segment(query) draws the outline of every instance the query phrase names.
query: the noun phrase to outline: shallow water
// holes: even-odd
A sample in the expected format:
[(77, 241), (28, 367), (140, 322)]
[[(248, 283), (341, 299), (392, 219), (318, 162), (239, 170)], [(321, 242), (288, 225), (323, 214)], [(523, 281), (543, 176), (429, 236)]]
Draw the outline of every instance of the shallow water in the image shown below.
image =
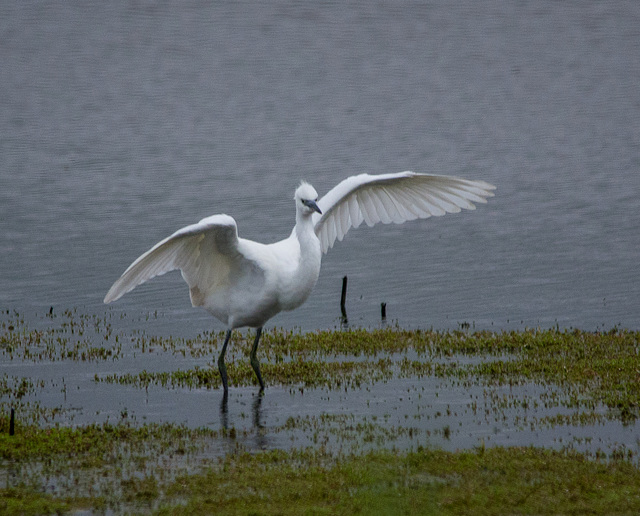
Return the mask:
[[(357, 453), (378, 448), (415, 449), (422, 445), (454, 450), (486, 446), (532, 445), (560, 449), (578, 450), (597, 457), (640, 456), (637, 420), (626, 419), (586, 397), (576, 404), (584, 395), (572, 385), (537, 384), (533, 382), (502, 385), (480, 376), (469, 378), (455, 374), (466, 366), (512, 359), (506, 355), (466, 356), (454, 354), (439, 355), (410, 348), (401, 352), (352, 356), (312, 354), (279, 358), (272, 348), (262, 359), (267, 390), (260, 396), (257, 387), (235, 386), (235, 369), (230, 368), (230, 391), (226, 399), (220, 387), (208, 388), (202, 383), (159, 382), (139, 383), (125, 379), (128, 374), (163, 372), (216, 369), (215, 362), (222, 335), (192, 340), (153, 340), (153, 336), (113, 331), (114, 322), (132, 323), (118, 318), (110, 321), (76, 314), (45, 318), (39, 340), (34, 331), (18, 345), (1, 347), (0, 363), (2, 367), (0, 411), (6, 414), (14, 406), (19, 422), (71, 426), (99, 423), (170, 423), (214, 430), (217, 434), (198, 456), (216, 456), (241, 449), (250, 451), (318, 447), (332, 453)], [(311, 362), (388, 362), (391, 366), (381, 374), (356, 371), (338, 381), (329, 374), (327, 384), (319, 387), (296, 382), (281, 384), (264, 371), (264, 364), (276, 360), (292, 361), (300, 359)], [(248, 344), (232, 346), (227, 355), (227, 365), (247, 363)], [(403, 367), (404, 361), (447, 365), (442, 374)], [(17, 321), (4, 314), (2, 331), (26, 331)]]
[[(235, 216), (242, 236), (268, 242), (287, 236), (293, 223), (292, 191), (302, 177), (312, 182), (321, 194), (350, 174), (410, 170), (484, 179), (498, 186), (495, 198), (475, 211), (396, 226), (355, 229), (326, 256), (317, 288), (305, 307), (273, 318), (272, 325), (313, 331), (338, 325), (341, 278), (349, 276), (347, 308), (351, 325), (379, 325), (379, 304), (386, 301), (388, 317), (404, 327), (456, 328), (462, 321), (493, 329), (532, 327), (639, 328), (640, 169), (640, 5), (632, 1), (586, 5), (545, 1), (532, 4), (431, 2), (427, 4), (263, 2), (170, 3), (124, 2), (6, 3), (0, 6), (1, 64), (0, 85), (0, 308), (15, 310), (34, 320), (53, 306), (57, 312), (76, 306), (84, 313), (105, 314), (101, 300), (111, 284), (133, 259), (176, 229), (212, 213), (226, 212)], [(189, 335), (222, 326), (205, 313), (189, 308), (188, 292), (175, 272), (135, 290), (111, 309), (142, 317), (140, 326), (151, 333)], [(157, 311), (161, 317), (147, 326), (143, 314)]]
[[(350, 326), (378, 327), (381, 302), (386, 302), (389, 323), (408, 328), (454, 329), (463, 324), (496, 330), (527, 327), (640, 328), (640, 200), (640, 4), (633, 1), (578, 4), (542, 0), (531, 4), (499, 2), (432, 2), (428, 4), (263, 2), (166, 3), (128, 2), (3, 3), (0, 7), (0, 310), (18, 311), (34, 329), (51, 324), (43, 315), (77, 307), (82, 315), (107, 317), (116, 332), (185, 337), (224, 328), (206, 313), (190, 308), (187, 290), (177, 272), (147, 283), (108, 308), (101, 302), (110, 285), (138, 255), (178, 228), (217, 212), (235, 216), (241, 236), (267, 242), (286, 237), (293, 224), (292, 192), (301, 178), (312, 182), (321, 195), (349, 174), (410, 170), (487, 180), (497, 186), (496, 196), (473, 212), (405, 224), (353, 230), (326, 255), (317, 288), (303, 308), (274, 317), (270, 325), (311, 331), (339, 326), (341, 277), (349, 276), (347, 307)], [(560, 388), (527, 384), (507, 389), (465, 385), (438, 378), (392, 378), (349, 391), (269, 385), (264, 398), (253, 388), (233, 387), (225, 406), (220, 390), (123, 386), (94, 381), (96, 376), (212, 365), (211, 355), (192, 360), (161, 352), (116, 361), (1, 362), (2, 376), (34, 378), (34, 391), (21, 399), (64, 410), (49, 417), (49, 423), (80, 424), (97, 421), (168, 421), (217, 429), (236, 428), (235, 437), (216, 441), (215, 455), (243, 446), (249, 449), (318, 445), (350, 452), (383, 445), (410, 448), (431, 444), (448, 449), (512, 444), (639, 453), (636, 427), (606, 417), (593, 424), (548, 425), (544, 418), (568, 412), (560, 405), (544, 406), (550, 396), (563, 396)]]
[[(71, 370), (65, 363), (63, 376), (59, 375), (61, 368), (45, 364), (36, 368), (9, 368), (10, 374), (29, 374), (44, 380), (44, 388), (35, 394), (22, 398), (23, 403), (37, 401), (41, 408), (56, 408), (61, 412), (49, 418), (49, 423), (79, 425), (97, 422), (130, 422), (136, 424), (173, 422), (194, 428), (205, 427), (220, 431), (234, 429), (234, 438), (213, 440), (207, 453), (216, 455), (240, 446), (250, 451), (322, 446), (329, 451), (350, 453), (380, 448), (414, 449), (430, 445), (451, 451), (482, 446), (540, 446), (558, 449), (572, 449), (594, 454), (600, 452), (608, 456), (617, 450), (630, 451), (636, 456), (640, 453), (637, 426), (604, 417), (595, 423), (573, 424), (551, 424), (545, 419), (558, 415), (580, 414), (581, 410), (544, 405), (552, 390), (559, 401), (567, 398), (562, 389), (528, 384), (512, 387), (490, 388), (481, 384), (462, 386), (451, 380), (430, 377), (412, 378), (393, 378), (386, 381), (367, 384), (360, 389), (337, 390), (269, 385), (264, 395), (259, 395), (256, 387), (232, 387), (226, 403), (221, 390), (168, 388), (152, 385), (146, 388), (98, 383), (94, 382), (94, 373), (87, 374), (85, 364)], [(114, 370), (112, 364), (90, 369), (106, 374)], [(597, 412), (605, 416), (608, 409), (601, 407)], [(136, 363), (131, 368), (148, 366)]]

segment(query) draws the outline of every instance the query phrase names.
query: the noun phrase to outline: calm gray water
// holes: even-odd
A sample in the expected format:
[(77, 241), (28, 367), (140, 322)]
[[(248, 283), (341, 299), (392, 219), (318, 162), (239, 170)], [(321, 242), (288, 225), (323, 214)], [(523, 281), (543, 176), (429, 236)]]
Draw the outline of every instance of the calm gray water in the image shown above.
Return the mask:
[(310, 330), (330, 328), (338, 323), (341, 276), (349, 275), (347, 309), (352, 325), (378, 326), (380, 302), (387, 302), (388, 317), (407, 327), (455, 328), (464, 321), (495, 330), (525, 326), (640, 329), (640, 2), (458, 2), (400, 3), (390, 2), (142, 2), (2, 2), (0, 14), (0, 309), (20, 311), (28, 319), (49, 310), (76, 307), (83, 313), (125, 312), (131, 316), (159, 311), (147, 331), (186, 334), (222, 329), (218, 322), (190, 306), (188, 292), (177, 272), (152, 281), (108, 308), (101, 301), (109, 286), (138, 255), (178, 228), (211, 214), (227, 212), (236, 218), (241, 236), (267, 242), (287, 236), (294, 222), (293, 191), (302, 178), (312, 182), (321, 195), (349, 174), (410, 170), (483, 179), (497, 185), (496, 197), (477, 210), (403, 225), (355, 229), (325, 257), (317, 288), (305, 307), (273, 318), (272, 325)]

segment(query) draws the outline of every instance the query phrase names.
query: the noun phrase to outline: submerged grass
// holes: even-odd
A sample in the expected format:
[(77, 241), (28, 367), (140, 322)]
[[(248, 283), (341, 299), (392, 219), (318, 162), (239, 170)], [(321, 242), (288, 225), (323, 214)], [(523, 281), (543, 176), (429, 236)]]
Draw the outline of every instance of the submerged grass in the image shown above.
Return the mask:
[[(33, 482), (10, 483), (8, 477), (0, 489), (0, 511), (4, 514), (58, 514), (80, 510), (167, 514), (462, 514), (636, 514), (640, 512), (640, 470), (626, 460), (595, 461), (577, 453), (552, 451), (538, 448), (479, 448), (470, 451), (450, 452), (424, 448), (411, 452), (374, 451), (358, 455), (336, 455), (319, 448), (286, 451), (276, 450), (253, 453), (238, 452), (205, 462), (199, 471), (164, 476), (158, 467), (127, 475), (107, 470), (108, 464), (114, 469), (123, 468), (125, 463), (117, 450), (124, 446), (132, 450), (144, 450), (146, 444), (157, 441), (170, 443), (177, 433), (179, 442), (185, 438), (184, 430), (170, 426), (134, 429), (103, 426), (82, 429), (27, 429), (32, 444), (15, 446), (5, 437), (0, 442), (4, 468), (39, 460), (48, 464), (72, 462), (66, 474), (89, 477), (95, 482), (102, 474), (103, 490), (46, 488), (56, 477), (51, 471), (41, 472), (48, 479), (43, 486)], [(74, 459), (76, 452), (85, 458)]]
[(74, 427), (64, 427), (42, 428), (31, 425), (22, 426), (18, 424), (13, 436), (9, 435), (8, 429), (9, 425), (8, 419), (4, 414), (0, 419), (0, 459), (21, 463), (63, 454), (67, 461), (72, 461), (76, 468), (102, 467), (109, 465), (118, 453), (135, 456), (134, 449), (137, 444), (144, 443), (144, 450), (136, 451), (183, 455), (195, 449), (197, 440), (207, 436), (217, 435), (214, 431), (203, 429), (194, 430), (182, 426), (167, 424), (148, 424), (141, 426), (135, 426), (123, 423), (115, 424), (106, 423)]
[[(611, 416), (626, 422), (634, 421), (640, 414), (640, 332), (615, 330), (605, 333), (592, 333), (580, 331), (538, 330), (496, 333), (438, 332), (390, 328), (370, 331), (359, 329), (335, 332), (330, 331), (304, 334), (281, 331), (265, 332), (261, 347), (263, 375), (270, 384), (334, 389), (359, 388), (364, 384), (387, 380), (395, 375), (407, 377), (433, 376), (492, 385), (517, 385), (530, 382), (560, 386), (568, 392), (567, 407), (592, 409), (598, 404), (605, 404), (611, 411)], [(218, 388), (221, 384), (216, 366), (198, 367), (188, 370), (97, 375), (95, 381), (133, 385), (141, 387), (157, 384), (167, 387)], [(233, 341), (242, 356), (232, 357), (228, 365), (229, 376), (233, 385), (255, 385), (255, 378), (248, 361), (251, 337), (238, 333)], [(204, 339), (203, 344), (215, 357), (217, 337), (213, 336), (213, 341)], [(461, 360), (466, 357), (478, 357), (476, 361)], [(417, 358), (409, 358), (406, 353), (413, 353)], [(198, 345), (189, 344), (190, 349), (196, 349)]]
[[(364, 383), (392, 378), (391, 362), (388, 358), (361, 362), (348, 361), (332, 362), (320, 362), (304, 361), (299, 358), (292, 361), (272, 364), (267, 362), (261, 366), (262, 374), (274, 383), (285, 385), (300, 385), (305, 387), (358, 388)], [(135, 374), (114, 374), (94, 377), (97, 382), (117, 383), (145, 387), (154, 384), (166, 387), (207, 388), (221, 388), (221, 381), (217, 368), (197, 368), (167, 372), (150, 372), (145, 370)], [(256, 377), (248, 362), (238, 362), (227, 364), (228, 373), (232, 386), (245, 385), (257, 385)]]
[[(168, 500), (157, 512), (161, 514), (176, 514), (186, 512), (194, 514), (428, 514), (633, 514), (640, 511), (640, 471), (625, 463), (604, 464), (586, 461), (581, 456), (531, 448), (498, 448), (454, 453), (425, 449), (401, 454), (379, 451), (356, 457), (344, 457), (327, 464), (324, 457), (312, 451), (294, 453), (272, 452), (227, 458), (222, 464), (201, 474), (177, 479), (167, 490)], [(182, 498), (186, 503), (175, 506), (170, 503), (172, 497)]]
[(190, 455), (200, 451), (217, 436), (216, 432), (206, 429), (193, 429), (171, 424), (149, 424), (133, 426), (126, 423), (44, 428), (33, 425), (17, 425), (14, 435), (9, 435), (7, 417), (0, 417), (0, 514), (40, 514), (61, 513), (82, 508), (90, 508), (101, 511), (108, 507), (117, 508), (124, 504), (154, 503), (160, 493), (158, 485), (171, 482), (180, 472), (191, 470), (186, 464)]
[[(243, 453), (240, 431), (197, 429), (171, 424), (132, 424), (126, 421), (70, 427), (51, 424), (57, 408), (43, 408), (37, 404), (37, 393), (49, 388), (67, 389), (63, 381), (4, 374), (0, 378), (0, 514), (51, 514), (81, 510), (171, 514), (190, 512), (196, 514), (506, 514), (640, 514), (640, 471), (636, 457), (623, 447), (608, 454), (526, 448), (478, 448), (470, 451), (448, 452), (426, 448), (398, 453), (383, 449), (396, 438), (412, 432), (411, 422), (393, 428), (388, 421), (320, 413), (318, 417), (292, 417), (268, 432), (300, 431), (319, 436), (313, 447)], [(464, 386), (482, 385), (491, 406), (500, 411), (514, 403), (524, 409), (518, 413), (532, 429), (547, 425), (594, 425), (610, 419), (632, 426), (640, 415), (640, 333), (615, 329), (606, 333), (548, 330), (490, 333), (415, 331), (392, 328), (368, 331), (359, 329), (303, 334), (279, 330), (265, 332), (259, 354), (266, 385), (283, 385), (293, 389), (355, 390), (395, 378), (437, 377)], [(0, 326), (0, 359), (13, 363), (114, 363), (113, 372), (95, 373), (94, 380), (146, 388), (154, 384), (169, 388), (219, 388), (220, 381), (215, 362), (204, 366), (201, 359), (216, 359), (222, 335), (207, 333), (190, 340), (114, 332), (109, 317), (101, 318), (69, 312), (48, 315), (42, 329), (29, 329), (17, 313), (10, 316)], [(236, 333), (227, 366), (232, 385), (252, 385), (256, 381), (248, 359), (253, 334)], [(118, 360), (161, 353), (187, 357), (194, 366), (177, 370), (118, 372)], [(324, 444), (331, 434), (372, 444), (354, 454), (333, 450)], [(536, 399), (506, 398), (497, 387), (535, 384), (543, 393)], [(528, 405), (538, 403), (575, 408), (572, 413), (527, 414)], [(15, 436), (9, 435), (8, 407), (16, 408)], [(446, 439), (456, 431), (447, 425), (441, 431)], [(208, 448), (223, 446), (224, 452), (207, 455)], [(468, 401), (469, 410), (475, 412), (476, 400)]]

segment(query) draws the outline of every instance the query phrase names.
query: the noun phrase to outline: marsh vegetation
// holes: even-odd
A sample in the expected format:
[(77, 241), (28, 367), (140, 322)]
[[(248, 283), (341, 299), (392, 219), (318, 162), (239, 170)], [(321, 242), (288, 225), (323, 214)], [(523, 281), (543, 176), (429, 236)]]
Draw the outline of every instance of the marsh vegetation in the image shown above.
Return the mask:
[[(267, 392), (259, 395), (248, 359), (252, 333), (238, 333), (228, 355), (229, 399), (221, 397), (219, 376), (214, 362), (224, 334), (204, 333), (188, 339), (145, 334), (145, 321), (124, 324), (110, 312), (101, 318), (72, 311), (56, 314), (52, 310), (30, 327), (18, 313), (3, 313), (0, 331), (0, 459), (0, 506), (3, 512), (36, 514), (81, 509), (171, 513), (188, 507), (191, 512), (287, 513), (295, 509), (340, 513), (369, 512), (375, 507), (388, 512), (461, 514), (476, 510), (485, 513), (523, 512), (598, 513), (634, 513), (640, 509), (640, 442), (636, 434), (640, 394), (640, 333), (616, 329), (606, 332), (536, 329), (499, 333), (475, 332), (466, 327), (452, 332), (406, 331), (397, 327), (304, 333), (280, 330), (265, 332), (260, 352)], [(11, 407), (15, 410), (15, 435), (9, 435)]]

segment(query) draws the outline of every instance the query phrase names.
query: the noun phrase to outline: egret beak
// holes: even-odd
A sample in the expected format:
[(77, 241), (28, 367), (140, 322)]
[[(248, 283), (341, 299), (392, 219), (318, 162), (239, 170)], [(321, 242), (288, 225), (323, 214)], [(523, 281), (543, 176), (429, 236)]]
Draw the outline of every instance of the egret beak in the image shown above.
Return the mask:
[(318, 206), (315, 201), (311, 200), (303, 200), (302, 202), (308, 207), (320, 214), (322, 214), (322, 212)]

